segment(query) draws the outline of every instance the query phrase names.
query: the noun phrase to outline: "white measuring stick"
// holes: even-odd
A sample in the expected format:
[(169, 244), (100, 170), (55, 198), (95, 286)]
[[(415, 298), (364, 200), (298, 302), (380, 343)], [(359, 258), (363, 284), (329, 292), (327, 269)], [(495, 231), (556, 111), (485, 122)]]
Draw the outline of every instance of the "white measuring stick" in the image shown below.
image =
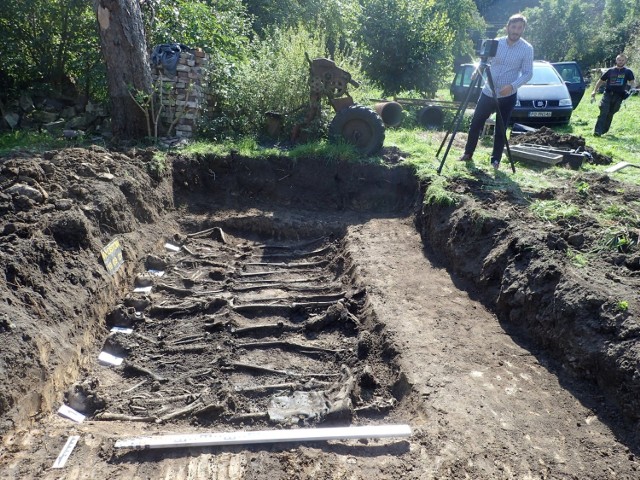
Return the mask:
[(81, 436), (70, 436), (58, 456), (56, 460), (52, 466), (52, 468), (63, 468)]
[(411, 428), (407, 425), (388, 425), (386, 426), (369, 426), (307, 429), (227, 432), (212, 433), (164, 435), (140, 437), (116, 441), (115, 448), (145, 449), (231, 445), (240, 445), (264, 443), (331, 440), (371, 438), (406, 437), (411, 436)]

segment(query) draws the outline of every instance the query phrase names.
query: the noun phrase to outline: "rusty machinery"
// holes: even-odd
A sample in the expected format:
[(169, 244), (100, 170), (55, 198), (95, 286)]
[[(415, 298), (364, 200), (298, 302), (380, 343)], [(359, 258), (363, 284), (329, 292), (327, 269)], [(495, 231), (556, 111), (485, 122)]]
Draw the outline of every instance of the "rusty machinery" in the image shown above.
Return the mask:
[[(296, 140), (300, 136), (302, 129), (308, 126), (315, 120), (320, 118), (322, 101), (326, 98), (336, 114), (329, 125), (329, 138), (331, 142), (344, 141), (353, 144), (362, 155), (374, 155), (382, 148), (385, 135), (385, 125), (381, 116), (372, 109), (355, 103), (353, 99), (348, 92), (348, 84), (358, 88), (359, 83), (352, 79), (350, 73), (338, 67), (332, 60), (325, 58), (317, 58), (312, 60), (305, 54), (307, 60), (309, 64), (309, 81), (310, 95), (308, 109), (302, 122), (295, 125), (292, 132), (292, 140)], [(278, 114), (268, 113), (268, 119), (279, 121)]]

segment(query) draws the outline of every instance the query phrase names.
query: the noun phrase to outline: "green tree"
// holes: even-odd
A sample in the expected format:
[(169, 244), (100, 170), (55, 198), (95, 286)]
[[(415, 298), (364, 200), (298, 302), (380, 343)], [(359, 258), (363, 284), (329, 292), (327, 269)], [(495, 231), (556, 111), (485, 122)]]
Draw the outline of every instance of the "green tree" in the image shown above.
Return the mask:
[(536, 58), (552, 61), (575, 60), (587, 68), (593, 61), (593, 53), (596, 46), (596, 33), (589, 23), (584, 20), (592, 14), (592, 6), (587, 4), (580, 0), (541, 0), (539, 7), (525, 10), (525, 14), (529, 21), (525, 37), (533, 44)]
[(0, 70), (19, 89), (46, 85), (56, 90), (62, 90), (73, 80), (85, 86), (85, 90), (90, 90), (91, 75), (99, 63), (98, 38), (96, 32), (95, 19), (90, 4), (82, 0), (3, 0), (0, 12), (0, 35), (5, 46), (0, 57)]
[(197, 1), (189, 0), (149, 0), (143, 3), (143, 12), (145, 16), (147, 39), (150, 48), (158, 44), (175, 43), (181, 43), (193, 48), (199, 47), (211, 54), (216, 53), (220, 57), (229, 59), (242, 58), (246, 53), (246, 47), (250, 30), (250, 24), (246, 9), (240, 0), (201, 0)]
[(336, 49), (345, 51), (352, 47), (358, 19), (362, 7), (360, 0), (326, 0), (322, 1), (310, 0), (247, 0), (246, 4), (248, 13), (252, 21), (252, 25), (259, 37), (263, 37), (274, 28), (296, 28), (303, 26), (308, 29), (323, 32), (323, 36), (326, 40), (329, 52), (333, 53)]
[(434, 8), (438, 11), (446, 16), (448, 29), (452, 31), (454, 36), (453, 40), (452, 51), (456, 58), (475, 56), (474, 44), (481, 39), (486, 27), (485, 23), (477, 9), (476, 4), (473, 0), (449, 0), (446, 2), (436, 2)]
[(359, 0), (326, 0), (321, 2), (314, 0), (246, 0), (246, 6), (254, 29), (261, 36), (274, 27), (279, 28), (297, 27), (302, 24), (309, 29), (318, 24), (326, 27), (322, 36), (329, 37), (348, 35), (353, 27), (357, 14), (361, 9)]
[(632, 40), (639, 27), (638, 15), (640, 8), (640, 0), (595, 0), (588, 2), (577, 0), (541, 0), (538, 7), (525, 10), (525, 14), (529, 20), (527, 35), (534, 47), (536, 57), (553, 61), (576, 60), (585, 68), (613, 64), (616, 55), (624, 50)]
[(440, 85), (441, 79), (448, 76), (452, 59), (452, 49), (456, 34), (450, 29), (448, 16), (439, 9), (434, 1), (408, 0), (372, 0), (363, 4), (359, 29), (357, 35), (359, 42), (359, 50), (362, 54), (364, 70), (375, 83), (381, 87), (385, 95), (391, 95), (408, 90), (415, 90), (426, 96), (433, 96)]
[(252, 21), (252, 26), (259, 35), (264, 35), (269, 28), (278, 28), (292, 26), (297, 22), (301, 21), (303, 9), (300, 1), (296, 0), (246, 0), (245, 3), (248, 13)]
[(605, 62), (612, 63), (617, 55), (625, 50), (625, 48), (629, 43), (640, 25), (638, 18), (640, 7), (638, 0), (606, 0), (602, 15), (603, 21), (603, 28), (599, 30), (598, 41), (601, 48), (601, 59)]

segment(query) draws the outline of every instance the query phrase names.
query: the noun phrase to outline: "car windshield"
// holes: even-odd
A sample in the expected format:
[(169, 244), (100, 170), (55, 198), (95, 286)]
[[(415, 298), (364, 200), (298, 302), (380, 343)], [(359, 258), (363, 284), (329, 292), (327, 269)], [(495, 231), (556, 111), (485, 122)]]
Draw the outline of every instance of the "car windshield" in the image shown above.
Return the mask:
[(545, 65), (534, 65), (532, 78), (527, 82), (527, 85), (555, 85), (563, 83), (553, 67)]

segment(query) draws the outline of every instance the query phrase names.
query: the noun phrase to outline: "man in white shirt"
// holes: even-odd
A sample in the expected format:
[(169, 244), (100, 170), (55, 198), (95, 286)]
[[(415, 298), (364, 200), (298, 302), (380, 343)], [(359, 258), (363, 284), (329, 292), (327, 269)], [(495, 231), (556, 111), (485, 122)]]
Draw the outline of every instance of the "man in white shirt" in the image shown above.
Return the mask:
[[(521, 37), (526, 27), (527, 20), (523, 15), (517, 14), (510, 17), (507, 26), (507, 36), (498, 38), (498, 46), (496, 55), (491, 59), (490, 71), (493, 81), (503, 124), (497, 120), (494, 135), (494, 143), (490, 161), (494, 168), (498, 170), (506, 140), (505, 130), (517, 99), (517, 89), (531, 79), (533, 68), (533, 47)], [(480, 134), (488, 117), (496, 111), (496, 100), (487, 81), (479, 98), (472, 119), (464, 154), (459, 160), (464, 161), (471, 161), (479, 139)]]

